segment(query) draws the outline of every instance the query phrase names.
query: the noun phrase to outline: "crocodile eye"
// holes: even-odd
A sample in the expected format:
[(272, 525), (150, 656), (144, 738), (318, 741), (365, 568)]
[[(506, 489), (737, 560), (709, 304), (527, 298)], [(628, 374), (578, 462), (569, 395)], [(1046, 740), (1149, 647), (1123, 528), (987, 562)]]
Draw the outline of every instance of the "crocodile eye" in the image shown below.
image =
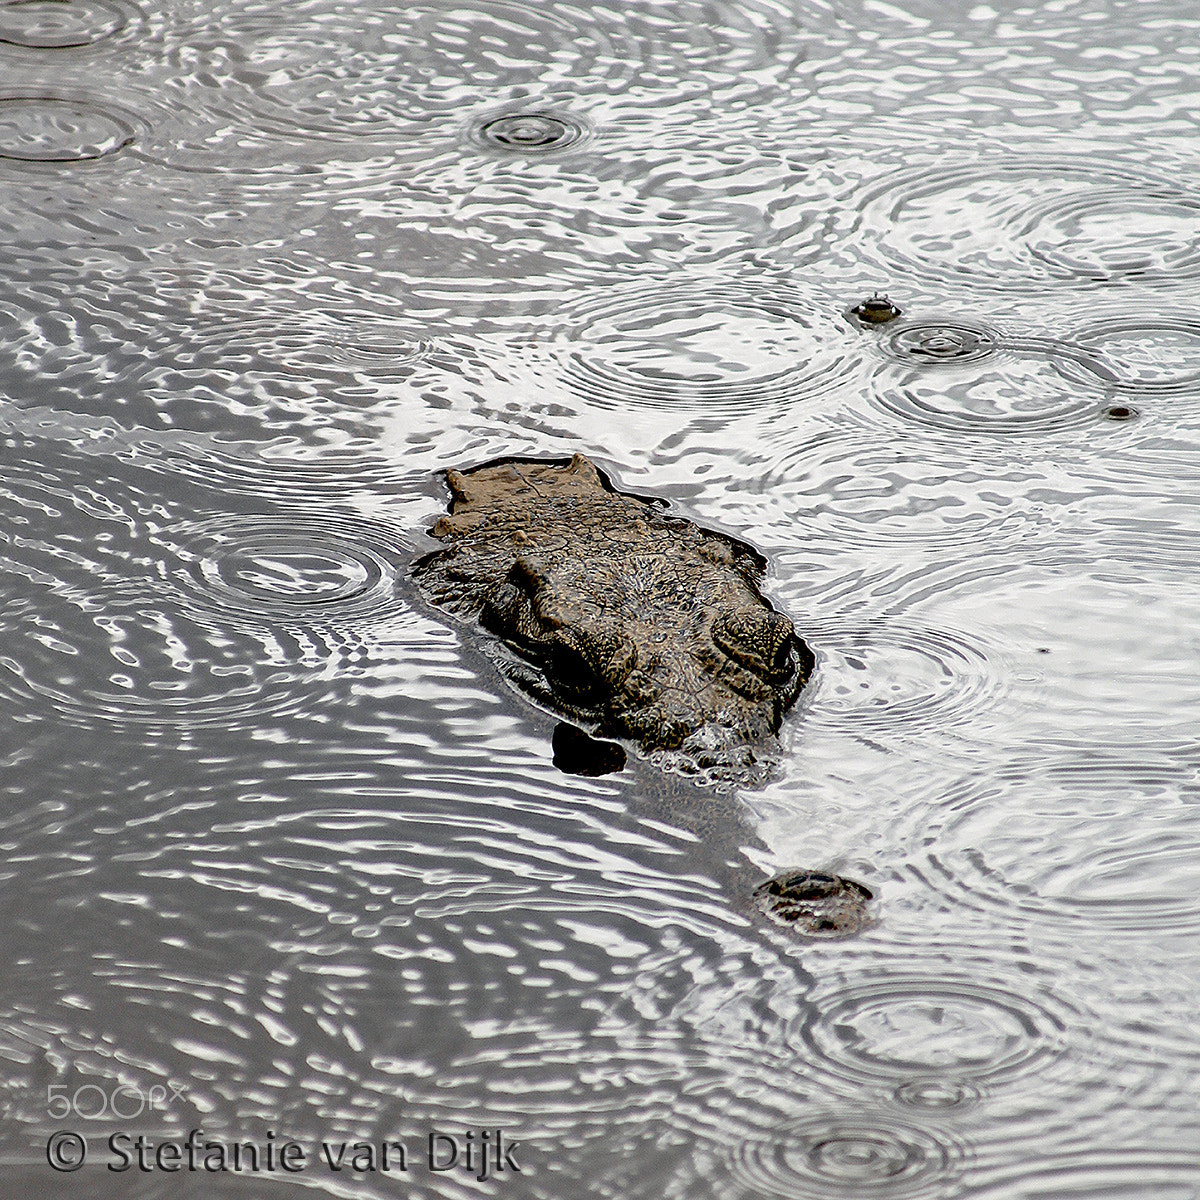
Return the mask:
[(594, 701), (607, 690), (598, 676), (586, 644), (577, 631), (569, 628), (557, 628), (543, 642), (541, 652), (545, 659), (548, 671), (560, 689), (580, 701)]
[(596, 648), (597, 653), (595, 661), (598, 675), (614, 692), (621, 687), (629, 677), (637, 665), (638, 657), (636, 645), (630, 638), (620, 635), (602, 641)]
[(530, 555), (518, 555), (509, 570), (508, 579), (528, 594), (533, 595), (545, 587), (548, 580), (548, 575), (544, 567)]
[(750, 607), (727, 614), (719, 613), (712, 623), (712, 636), (714, 643), (737, 662), (763, 677), (775, 677), (787, 673), (791, 662), (791, 652), (795, 639), (794, 626), (786, 616), (768, 609)]
[(545, 622), (539, 610), (540, 602), (546, 593), (548, 576), (540, 563), (530, 556), (518, 556), (511, 564), (505, 576), (494, 584), (485, 599), (481, 609), (480, 618), (484, 627), (503, 637), (512, 638), (520, 642), (536, 642), (544, 636)]
[(557, 675), (576, 690), (594, 695), (611, 695), (618, 691), (635, 668), (637, 660), (636, 647), (630, 639), (618, 634), (607, 636), (585, 627), (579, 628), (562, 627), (553, 634), (555, 669)]

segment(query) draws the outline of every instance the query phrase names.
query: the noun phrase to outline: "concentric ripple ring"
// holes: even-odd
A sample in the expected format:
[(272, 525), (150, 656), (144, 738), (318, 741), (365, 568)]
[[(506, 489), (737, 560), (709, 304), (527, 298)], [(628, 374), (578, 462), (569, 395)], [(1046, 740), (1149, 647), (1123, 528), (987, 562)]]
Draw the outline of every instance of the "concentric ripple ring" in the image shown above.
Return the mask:
[(1200, 1176), (1200, 1156), (1193, 1150), (1158, 1146), (1145, 1149), (1110, 1149), (1094, 1147), (1083, 1153), (1032, 1159), (1022, 1156), (1015, 1159), (1014, 1164), (988, 1172), (971, 1194), (979, 1200), (1010, 1200), (1015, 1197), (1070, 1197), (1074, 1200), (1110, 1200), (1113, 1196), (1126, 1200), (1186, 1200), (1197, 1195)]
[(828, 1197), (832, 1189), (849, 1188), (855, 1196), (876, 1196), (907, 1200), (940, 1195), (955, 1176), (962, 1149), (947, 1137), (897, 1121), (885, 1119), (851, 1120), (832, 1114), (826, 1119), (815, 1118), (777, 1130), (769, 1138), (748, 1141), (739, 1146), (730, 1165), (730, 1173), (741, 1188), (736, 1195), (759, 1198)]
[(10, 0), (0, 6), (0, 43), (37, 49), (64, 49), (91, 45), (121, 32), (129, 23), (129, 17), (118, 5), (107, 0)]
[(951, 321), (909, 322), (891, 332), (885, 344), (891, 353), (904, 361), (922, 363), (951, 362), (958, 363), (976, 361), (991, 353), (997, 342), (997, 335), (984, 326), (957, 320)]
[(561, 115), (534, 110), (509, 114), (491, 119), (477, 126), (474, 132), (475, 140), (489, 148), (515, 152), (545, 154), (563, 149), (579, 141), (584, 136), (584, 127), (575, 119)]
[(1003, 289), (1035, 281), (1076, 286), (1081, 278), (1098, 282), (1137, 281), (1178, 285), (1181, 279), (1200, 276), (1200, 245), (1194, 235), (1200, 200), (1176, 183), (1109, 162), (1015, 157), (899, 172), (874, 182), (858, 203), (880, 257), (920, 278), (971, 279), (973, 284)]
[(266, 619), (321, 620), (377, 617), (395, 610), (396, 583), (407, 548), (402, 541), (370, 525), (308, 517), (302, 523), (271, 517), (240, 517), (205, 523), (185, 533), (179, 553), (184, 565), (174, 573), (193, 605), (255, 623)]
[(841, 1075), (866, 1083), (891, 1083), (894, 1089), (916, 1078), (949, 1075), (973, 1087), (979, 1081), (994, 1081), (1021, 1074), (1062, 1049), (1067, 1020), (1044, 1004), (1004, 989), (966, 979), (941, 979), (931, 976), (899, 975), (845, 988), (819, 1005), (819, 1013), (806, 1021), (798, 1036)]
[(993, 702), (1001, 686), (996, 669), (985, 652), (952, 631), (915, 628), (894, 630), (880, 623), (870, 633), (833, 635), (823, 643), (828, 658), (819, 676), (820, 700), (809, 720), (832, 723), (838, 727), (887, 731), (901, 726), (907, 730), (936, 727), (945, 729), (968, 720), (974, 711)]
[(1098, 321), (1076, 332), (1070, 340), (1084, 353), (1056, 360), (1063, 375), (1093, 388), (1160, 395), (1193, 393), (1200, 385), (1200, 315), (1175, 317), (1115, 316)]
[(803, 297), (786, 289), (731, 280), (662, 281), (610, 289), (602, 300), (587, 303), (568, 316), (573, 326), (561, 366), (566, 383), (585, 401), (608, 408), (634, 406), (669, 410), (692, 407), (733, 416), (770, 404), (795, 401), (821, 392), (849, 371), (848, 355), (834, 335), (831, 319)]
[(26, 162), (63, 163), (89, 161), (116, 153), (136, 140), (138, 127), (132, 119), (84, 101), (50, 96), (0, 96), (0, 158)]

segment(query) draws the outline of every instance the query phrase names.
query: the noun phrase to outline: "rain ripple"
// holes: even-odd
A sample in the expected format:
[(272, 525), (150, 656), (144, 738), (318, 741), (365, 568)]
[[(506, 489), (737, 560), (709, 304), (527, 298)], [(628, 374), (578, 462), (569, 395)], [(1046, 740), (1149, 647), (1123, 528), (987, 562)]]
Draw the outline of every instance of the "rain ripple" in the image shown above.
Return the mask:
[(40, 50), (77, 48), (87, 46), (115, 37), (138, 23), (140, 12), (134, 5), (112, 0), (9, 0), (0, 7), (0, 44)]
[(953, 1090), (943, 1085), (942, 1095), (968, 1101), (978, 1087), (994, 1085), (1034, 1070), (1063, 1051), (1070, 1027), (1079, 1023), (1080, 1014), (1042, 986), (1025, 992), (943, 969), (926, 973), (889, 972), (867, 982), (848, 983), (842, 978), (836, 991), (826, 987), (793, 1035), (837, 1076), (895, 1091), (904, 1088), (910, 1097), (930, 1079), (953, 1080)]
[(102, 105), (80, 98), (49, 94), (13, 95), (0, 95), (0, 159), (31, 163), (73, 163), (99, 159), (116, 153), (138, 139), (141, 121), (110, 104)]
[(1025, 1156), (1016, 1162), (978, 1177), (971, 1196), (980, 1200), (1038, 1199), (1069, 1196), (1073, 1200), (1143, 1200), (1195, 1200), (1200, 1194), (1200, 1152), (1168, 1146), (1125, 1149), (1093, 1146), (1084, 1151), (1052, 1157), (1032, 1158)]
[(875, 182), (862, 194), (860, 236), (867, 240), (866, 254), (877, 257), (882, 268), (945, 284), (1025, 291), (1035, 284), (1079, 287), (1081, 282), (1159, 284), (1177, 289), (1181, 281), (1200, 276), (1200, 245), (1194, 236), (1200, 201), (1186, 185), (1106, 160), (1050, 159), (1032, 155), (900, 171)]
[(702, 409), (706, 413), (736, 415), (760, 406), (800, 400), (819, 394), (843, 378), (857, 356), (836, 333), (835, 317), (796, 291), (760, 281), (700, 280), (687, 282), (658, 282), (607, 289), (604, 298), (579, 305), (568, 316), (571, 328), (562, 368), (568, 386), (585, 402), (608, 408)]
[(1024, 546), (1042, 534), (1050, 520), (1040, 490), (1046, 478), (1039, 464), (1026, 464), (1011, 458), (1002, 468), (992, 462), (982, 471), (976, 454), (945, 456), (934, 471), (924, 440), (880, 439), (875, 431), (844, 428), (813, 438), (795, 450), (785, 445), (780, 459), (762, 470), (760, 487), (781, 509), (776, 521), (778, 545), (787, 546), (788, 531), (801, 526), (845, 555), (871, 547), (902, 548), (905, 553), (918, 546), (955, 553), (967, 545), (985, 545), (993, 556), (1024, 553)]
[(1088, 356), (1087, 351), (1047, 337), (1011, 335), (973, 320), (953, 317), (890, 324), (884, 327), (880, 348), (886, 356), (870, 396), (876, 406), (891, 415), (949, 432), (1039, 432), (1069, 428), (1094, 421), (1099, 413), (1096, 399), (1069, 385), (1059, 364)]
[(477, 124), (473, 131), (476, 142), (486, 148), (509, 153), (546, 154), (562, 150), (580, 141), (586, 135), (586, 126), (576, 118), (563, 114), (539, 110), (520, 110), (491, 118)]
[(540, 110), (548, 97), (619, 95), (637, 85), (664, 93), (695, 94), (686, 77), (695, 69), (720, 73), (722, 81), (741, 86), (745, 72), (787, 69), (777, 47), (802, 34), (793, 14), (765, 0), (739, 4), (697, 2), (678, 6), (683, 12), (661, 12), (651, 5), (627, 5), (620, 10), (569, 3), (536, 5), (515, 0), (482, 0), (466, 8), (435, 3), (379, 3), (368, 12), (346, 0), (302, 0), (288, 7), (288, 21), (281, 23), (275, 3), (226, 1), (214, 7), (197, 5), (192, 25), (181, 19), (164, 52), (175, 73), (168, 85), (177, 102), (161, 108), (162, 86), (146, 93), (146, 104), (160, 105), (161, 144), (154, 154), (168, 166), (188, 170), (252, 174), (321, 170), (322, 166), (304, 148), (305, 139), (338, 143), (339, 154), (355, 156), (348, 139), (364, 142), (373, 171), (391, 170), (398, 160), (427, 165), (433, 152), (458, 152), (464, 113), (477, 109), (468, 126), (479, 124), (478, 110), (523, 101)]
[[(1002, 836), (996, 829), (994, 796), (984, 794), (950, 806), (937, 827), (935, 848), (928, 853), (928, 881), (949, 896), (952, 904), (997, 912), (1009, 923), (1019, 917), (1040, 928), (1051, 922), (1078, 929), (1120, 931), (1145, 935), (1177, 933), (1200, 928), (1200, 866), (1195, 851), (1192, 812), (1179, 793), (1179, 779), (1171, 773), (1140, 771), (1130, 761), (1096, 762), (1091, 772), (1056, 770), (1037, 780), (1040, 802), (1028, 801), (1020, 808), (1020, 819), (1005, 823)], [(1013, 812), (1014, 798), (1005, 798), (1005, 811)]]
[(182, 567), (169, 572), (199, 613), (209, 612), (242, 621), (274, 622), (279, 619), (366, 621), (395, 613), (397, 585), (409, 547), (385, 529), (372, 528), (369, 522), (298, 512), (292, 515), (232, 516), (192, 523), (175, 533), (170, 540)]
[(169, 511), (159, 498), (117, 477), (99, 478), (86, 461), (73, 468), (65, 456), (52, 466), (43, 446), (31, 446), (28, 462), (11, 453), (0, 501), (6, 511), (3, 567), (10, 589), (1, 621), (6, 642), (0, 661), (0, 693), (18, 721), (41, 714), (75, 726), (119, 728), (149, 734), (260, 717), (263, 712), (311, 712), (328, 702), (345, 661), (362, 655), (363, 625), (404, 611), (393, 586), (407, 557), (404, 544), (370, 522), (301, 510), (262, 517), (233, 517), (175, 526), (162, 519)]
[(737, 1199), (814, 1197), (820, 1200), (852, 1187), (854, 1196), (900, 1198), (940, 1197), (950, 1194), (958, 1177), (958, 1165), (965, 1156), (963, 1147), (949, 1137), (894, 1120), (855, 1120), (832, 1114), (825, 1119), (815, 1118), (776, 1131), (770, 1137), (748, 1141), (739, 1148), (729, 1170)]
[(993, 654), (953, 630), (925, 628), (908, 622), (898, 627), (879, 620), (863, 631), (831, 630), (823, 636), (819, 622), (806, 626), (806, 633), (823, 654), (805, 723), (878, 736), (902, 729), (908, 736), (919, 736), (921, 731), (970, 727), (981, 710), (993, 706), (1003, 693), (1002, 674)]
[(1061, 359), (1060, 369), (1071, 378), (1090, 387), (1148, 396), (1195, 396), (1200, 381), (1200, 316), (1187, 314), (1170, 315), (1125, 313), (1104, 316), (1075, 331), (1068, 340), (1083, 353)]

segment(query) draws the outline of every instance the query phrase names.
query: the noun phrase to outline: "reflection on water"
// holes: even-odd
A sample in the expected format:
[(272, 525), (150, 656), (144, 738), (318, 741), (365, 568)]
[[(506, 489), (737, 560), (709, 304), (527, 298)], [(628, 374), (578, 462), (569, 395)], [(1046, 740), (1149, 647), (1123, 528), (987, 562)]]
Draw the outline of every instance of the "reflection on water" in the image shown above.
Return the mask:
[[(1180, 1), (949, 6), (928, 0), (672, 0), (623, 4), (345, 0), (12, 0), (0, 4), (0, 439), (0, 633), (4, 980), (0, 993), (0, 1163), (13, 1186), (44, 1197), (287, 1195), (758, 1200), (765, 1197), (1195, 1196), (1197, 885), (1196, 489), (1200, 460), (1195, 11)], [(765, 590), (817, 652), (816, 675), (783, 731), (781, 774), (762, 788), (717, 797), (630, 761), (618, 774), (557, 770), (555, 718), (511, 692), (469, 633), (423, 606), (409, 579), (450, 465), (578, 452), (680, 515), (754, 543), (772, 563)], [(106, 1170), (111, 1132), (182, 1142), (192, 1127), (224, 1142), (292, 1138), (313, 1152), (296, 1175)], [(802, 938), (759, 908), (764, 878), (863, 880), (870, 917), (847, 938)], [(498, 1128), (519, 1143), (520, 1172), (430, 1171), (423, 1139)], [(394, 1140), (413, 1152), (405, 1174), (322, 1166), (319, 1143)], [(87, 1135), (90, 1160), (76, 1173), (52, 1170), (45, 1140), (62, 1128)], [(877, 293), (903, 312), (877, 325), (851, 315)]]

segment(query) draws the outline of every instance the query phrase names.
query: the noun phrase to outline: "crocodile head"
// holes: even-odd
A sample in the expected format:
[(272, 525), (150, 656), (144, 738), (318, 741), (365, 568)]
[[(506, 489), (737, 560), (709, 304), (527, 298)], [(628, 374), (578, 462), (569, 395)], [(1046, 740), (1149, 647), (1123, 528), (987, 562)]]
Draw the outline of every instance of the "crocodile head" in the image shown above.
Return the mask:
[(658, 504), (616, 492), (594, 465), (578, 454), (569, 464), (507, 463), (447, 474), (455, 500), (432, 532), (447, 545), (414, 565), (414, 576), (428, 600), (476, 620), (516, 654), (501, 660), (507, 675), (534, 697), (603, 736), (630, 739), (664, 767), (715, 779), (752, 773), (758, 747), (771, 741), (813, 668), (813, 656), (786, 616), (773, 610), (758, 589), (765, 565), (760, 555), (738, 540), (665, 515)]

